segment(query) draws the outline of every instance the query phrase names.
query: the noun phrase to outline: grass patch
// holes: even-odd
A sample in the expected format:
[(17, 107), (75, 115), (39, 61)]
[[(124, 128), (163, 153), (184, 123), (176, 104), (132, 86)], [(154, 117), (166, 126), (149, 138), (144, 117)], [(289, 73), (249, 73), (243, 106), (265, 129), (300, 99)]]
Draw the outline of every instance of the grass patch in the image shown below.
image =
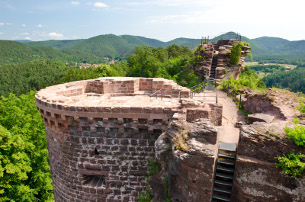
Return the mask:
[(188, 152), (188, 147), (186, 142), (188, 138), (188, 131), (186, 130), (180, 130), (173, 138), (173, 142), (175, 149), (183, 151)]

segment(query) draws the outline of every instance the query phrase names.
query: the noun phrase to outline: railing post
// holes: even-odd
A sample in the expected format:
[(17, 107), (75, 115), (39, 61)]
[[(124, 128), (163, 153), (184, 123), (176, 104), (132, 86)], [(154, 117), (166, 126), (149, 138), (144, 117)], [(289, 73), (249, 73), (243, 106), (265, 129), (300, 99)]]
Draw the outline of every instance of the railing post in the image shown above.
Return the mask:
[(161, 89), (161, 101), (162, 99), (163, 89)]
[(181, 91), (179, 91), (179, 102), (181, 99)]
[(216, 92), (216, 104), (218, 104), (218, 92)]
[(240, 96), (240, 100), (239, 107), (241, 110), (242, 105), (241, 107), (241, 93)]

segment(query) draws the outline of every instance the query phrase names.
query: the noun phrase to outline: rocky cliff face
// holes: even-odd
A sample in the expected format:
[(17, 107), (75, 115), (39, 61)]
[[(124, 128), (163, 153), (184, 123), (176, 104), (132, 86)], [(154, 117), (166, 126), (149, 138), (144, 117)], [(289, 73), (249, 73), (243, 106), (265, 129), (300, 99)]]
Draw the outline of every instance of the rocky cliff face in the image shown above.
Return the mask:
[(285, 153), (296, 152), (303, 152), (305, 150), (293, 144), (290, 140), (282, 138), (280, 135), (264, 133), (265, 131), (258, 132), (255, 128), (257, 126), (241, 126), (241, 140), (238, 147), (237, 154), (238, 155), (235, 172), (235, 179), (233, 185), (233, 190), (232, 201), (301, 201), (305, 201), (305, 177), (292, 178), (284, 174), (281, 168), (276, 168), (275, 163), (278, 161), (274, 158), (277, 156), (281, 156)]
[(302, 152), (304, 155), (304, 148), (296, 146), (284, 133), (284, 126), (293, 126), (292, 119), (301, 114), (295, 109), (298, 104), (295, 96), (290, 92), (282, 90), (269, 90), (264, 92), (252, 92), (246, 95), (243, 102), (245, 110), (251, 112), (250, 121), (251, 125), (245, 125), (241, 126), (240, 142), (238, 146), (237, 155), (238, 155), (235, 172), (235, 179), (233, 185), (233, 192), (232, 201), (305, 201), (305, 179), (304, 175), (294, 179), (284, 174), (281, 168), (276, 168), (276, 161), (275, 157), (292, 152), (297, 153)]
[[(154, 201), (165, 201), (166, 198), (164, 190), (168, 187), (168, 196), (174, 201), (209, 201), (212, 193), (214, 166), (215, 156), (217, 152), (217, 131), (214, 125), (212, 125), (207, 119), (201, 119), (191, 123), (179, 120), (173, 121), (166, 132), (161, 135), (155, 143), (156, 154), (157, 160), (162, 164), (162, 169), (150, 182), (154, 196)], [(184, 136), (184, 141), (175, 139), (178, 136)], [(168, 178), (168, 185), (164, 181), (163, 178)], [(183, 146), (179, 144), (184, 144)]]

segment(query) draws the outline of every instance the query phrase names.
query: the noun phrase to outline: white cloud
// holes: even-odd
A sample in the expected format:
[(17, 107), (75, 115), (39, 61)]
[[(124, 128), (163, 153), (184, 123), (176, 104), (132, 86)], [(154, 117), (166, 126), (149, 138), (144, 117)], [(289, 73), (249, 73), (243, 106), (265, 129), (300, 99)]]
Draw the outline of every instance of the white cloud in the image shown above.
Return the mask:
[(106, 4), (101, 2), (95, 2), (93, 5), (96, 7), (102, 8), (102, 7), (106, 8), (104, 7), (110, 7)]
[[(291, 23), (291, 19), (294, 19), (294, 23), (297, 24), (304, 23), (305, 16), (302, 11), (303, 6), (296, 7), (292, 2), (296, 2), (298, 0), (290, 0), (292, 1), (288, 6), (287, 3), (272, 0), (268, 1), (264, 0), (257, 0), (255, 3), (245, 6), (244, 0), (220, 0), (212, 2), (208, 0), (208, 6), (203, 5), (207, 1), (202, 0), (202, 4), (200, 2), (196, 0), (198, 7), (194, 7), (194, 9), (190, 9), (170, 15), (152, 16), (149, 18), (149, 22), (154, 23), (167, 23), (176, 24), (180, 23), (193, 24), (243, 24), (250, 25), (248, 24), (257, 25), (277, 25)], [(163, 4), (160, 0), (149, 1), (159, 5), (174, 5), (183, 7), (183, 2), (179, 0), (173, 0), (171, 4), (169, 0), (164, 0)], [(275, 6), (276, 4), (276, 9), (271, 9)], [(288, 8), (293, 6), (293, 9)], [(259, 11), (259, 16), (256, 12)]]
[(4, 32), (0, 32), (0, 35), (4, 34)]
[(26, 40), (31, 40), (31, 38), (29, 37), (25, 37)]
[(23, 27), (24, 27), (28, 26), (25, 24), (20, 25)]
[(42, 28), (43, 27), (42, 24), (38, 24), (37, 26), (38, 28)]
[(141, 6), (156, 6), (171, 7), (176, 6), (174, 7), (184, 6), (182, 7), (188, 6), (192, 7), (203, 6), (207, 7), (215, 2), (215, 0), (194, 0), (190, 1), (180, 0), (152, 0), (148, 1), (135, 1), (127, 3), (128, 5)]
[(24, 33), (20, 33), (20, 35), (29, 35), (29, 33), (25, 33), (27, 32)]
[(0, 26), (3, 26), (5, 24), (2, 22), (0, 22)]
[(50, 37), (55, 38), (59, 38), (63, 37), (63, 34), (55, 33), (56, 32), (52, 32), (48, 34)]
[(72, 1), (71, 3), (74, 5), (79, 5), (81, 3), (78, 1)]

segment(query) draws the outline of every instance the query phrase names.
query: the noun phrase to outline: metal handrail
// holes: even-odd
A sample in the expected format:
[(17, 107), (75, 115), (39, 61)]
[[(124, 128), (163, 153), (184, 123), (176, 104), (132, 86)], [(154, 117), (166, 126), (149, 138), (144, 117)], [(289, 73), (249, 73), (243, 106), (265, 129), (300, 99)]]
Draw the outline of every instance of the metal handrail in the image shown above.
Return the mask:
[[(163, 94), (163, 90), (166, 90), (171, 92), (175, 91), (179, 91), (179, 96), (178, 97), (180, 101), (181, 99), (181, 90), (175, 89), (166, 89), (163, 88), (159, 89), (159, 90), (155, 92), (150, 95), (150, 98), (156, 94), (156, 100), (158, 97), (158, 92), (162, 91), (161, 92), (161, 95), (160, 96), (162, 101), (162, 96), (170, 95), (172, 94)], [(171, 98), (172, 100), (172, 97)]]
[[(159, 89), (159, 90), (155, 92), (150, 95), (150, 99), (154, 94), (158, 93), (158, 92), (163, 90), (163, 88)], [(161, 93), (162, 95), (162, 92)]]
[(202, 91), (203, 91), (207, 82), (207, 81), (206, 77), (205, 80), (203, 82), (196, 85), (190, 88), (191, 89), (191, 97), (193, 98), (194, 97), (194, 93), (198, 93), (194, 90), (192, 90), (194, 88), (202, 84)]
[(190, 87), (190, 89), (192, 89), (202, 84), (203, 83), (198, 83), (200, 84), (196, 84), (195, 86)]

